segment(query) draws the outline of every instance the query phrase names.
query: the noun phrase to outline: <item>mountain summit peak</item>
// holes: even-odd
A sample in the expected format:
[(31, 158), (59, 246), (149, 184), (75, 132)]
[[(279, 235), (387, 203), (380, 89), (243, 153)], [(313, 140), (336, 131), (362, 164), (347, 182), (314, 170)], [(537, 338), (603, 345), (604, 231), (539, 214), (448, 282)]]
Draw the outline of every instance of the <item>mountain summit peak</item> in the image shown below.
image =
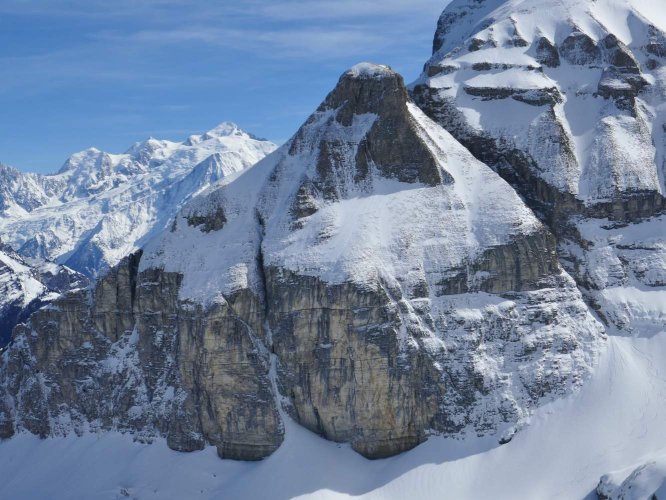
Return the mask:
[(404, 113), (406, 109), (406, 104), (409, 98), (402, 76), (388, 66), (364, 62), (356, 65), (344, 72), (341, 76), (336, 86), (321, 105), (319, 110), (345, 108), (342, 114), (338, 113), (338, 119), (343, 123), (348, 124), (352, 114), (372, 113), (376, 114), (393, 113)]
[(345, 75), (351, 76), (357, 78), (378, 78), (391, 77), (396, 75), (392, 68), (386, 65), (377, 64), (368, 62), (362, 62), (355, 65), (345, 72)]
[(244, 135), (246, 134), (239, 126), (232, 122), (225, 122), (227, 121), (221, 123), (212, 129), (203, 134), (203, 138), (224, 137), (238, 135)]

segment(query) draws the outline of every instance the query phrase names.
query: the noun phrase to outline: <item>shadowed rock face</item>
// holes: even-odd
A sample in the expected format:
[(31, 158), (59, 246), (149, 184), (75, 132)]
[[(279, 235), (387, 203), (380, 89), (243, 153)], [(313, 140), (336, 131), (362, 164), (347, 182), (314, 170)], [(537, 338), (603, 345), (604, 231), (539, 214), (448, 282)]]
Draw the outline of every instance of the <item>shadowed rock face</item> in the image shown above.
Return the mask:
[[(601, 330), (584, 305), (572, 281), (556, 261), (555, 239), (528, 211), (509, 187), (411, 104), (401, 77), (386, 67), (364, 65), (345, 73), (334, 91), (278, 155), (186, 207), (159, 242), (115, 267), (91, 290), (67, 295), (17, 329), (0, 368), (0, 432), (4, 437), (23, 429), (42, 436), (110, 429), (132, 432), (141, 440), (164, 435), (170, 447), (187, 452), (215, 444), (221, 457), (252, 460), (267, 456), (280, 445), (284, 433), (279, 400), (295, 421), (328, 439), (349, 443), (369, 459), (391, 456), (418, 445), (432, 433), (454, 435), (494, 433), (525, 418), (533, 407), (578, 387), (590, 369)], [(379, 264), (368, 253), (367, 274), (319, 274), (322, 269), (351, 267), (358, 255), (347, 250), (367, 234), (350, 235), (333, 260), (322, 257), (312, 269), (303, 269), (307, 257), (335, 235), (325, 215), (345, 208), (345, 203), (360, 203), (350, 216), (368, 221), (367, 236), (382, 236), (368, 252), (384, 256)], [(198, 262), (200, 248), (214, 249), (207, 257), (217, 276), (198, 276), (198, 286), (215, 285), (209, 301), (188, 299), (183, 290), (192, 291), (190, 260)], [(284, 243), (307, 237), (309, 230), (318, 235), (295, 264), (290, 253), (279, 253)], [(384, 234), (371, 231), (383, 215), (416, 208), (414, 219), (392, 221)], [(509, 196), (509, 208), (499, 200), (485, 200), (480, 189)], [(257, 276), (232, 287), (219, 276)], [(160, 261), (160, 256), (184, 249), (180, 262)], [(506, 229), (481, 245), (489, 225)], [(392, 271), (387, 261), (411, 263), (405, 272)], [(455, 252), (457, 265), (444, 263)], [(246, 188), (260, 186), (249, 199)], [(510, 222), (495, 221), (498, 212)]]
[(451, 295), (482, 291), (488, 293), (501, 295), (509, 291), (518, 292), (538, 290), (542, 280), (559, 273), (559, 265), (557, 257), (555, 237), (545, 230), (540, 233), (527, 237), (517, 238), (510, 244), (495, 247), (484, 252), (479, 259), (455, 276), (440, 283), (441, 287), (438, 293), (442, 295)]
[[(371, 164), (385, 177), (409, 183), (420, 182), (431, 186), (451, 181), (450, 176), (440, 170), (433, 155), (416, 132), (407, 109), (408, 96), (402, 76), (387, 68), (374, 74), (357, 75), (350, 71), (343, 74), (334, 91), (328, 95), (317, 111), (322, 113), (328, 110), (335, 110), (335, 121), (346, 128), (352, 126), (354, 116), (369, 114), (378, 116), (372, 126), (359, 145), (355, 159), (354, 172), (354, 181), (361, 182), (369, 176)], [(320, 153), (317, 168), (325, 193), (330, 195), (330, 191), (337, 182), (335, 178), (340, 166), (338, 158), (344, 154), (338, 150), (342, 145), (333, 141), (323, 141), (320, 145)], [(305, 147), (297, 134), (290, 150), (297, 151)]]
[(595, 41), (587, 34), (576, 31), (573, 31), (562, 43), (559, 48), (560, 55), (570, 64), (575, 65), (594, 65), (601, 63), (601, 52)]
[(555, 68), (560, 66), (560, 56), (557, 49), (547, 37), (540, 37), (535, 46), (536, 57), (537, 61), (547, 67)]

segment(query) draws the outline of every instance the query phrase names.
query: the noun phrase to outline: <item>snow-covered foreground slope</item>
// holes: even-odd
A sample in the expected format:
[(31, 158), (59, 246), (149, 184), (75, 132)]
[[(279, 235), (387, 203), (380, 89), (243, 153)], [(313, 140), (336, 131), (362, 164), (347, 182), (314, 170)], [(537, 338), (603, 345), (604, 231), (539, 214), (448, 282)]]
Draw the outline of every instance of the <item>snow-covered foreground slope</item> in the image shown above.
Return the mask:
[(150, 445), (134, 443), (129, 435), (109, 434), (42, 440), (24, 433), (0, 444), (0, 498), (106, 499), (129, 497), (145, 499), (220, 498), (346, 498), (360, 496), (387, 499), (421, 498), (470, 499), (576, 499), (595, 498), (594, 491), (603, 474), (619, 471), (606, 481), (622, 482), (635, 469), (647, 463), (641, 484), (658, 488), (663, 481), (663, 455), (666, 450), (666, 429), (663, 424), (666, 407), (666, 331), (649, 338), (611, 337), (593, 377), (580, 393), (537, 410), (530, 423), (507, 444), (500, 446), (492, 439), (468, 439), (464, 441), (435, 438), (397, 457), (369, 462), (344, 445), (331, 444), (288, 420), (284, 444), (272, 456), (257, 464), (218, 460), (213, 447), (189, 455), (171, 451), (161, 439)]
[(224, 123), (204, 134), (192, 136), (180, 143), (150, 138), (133, 146), (125, 154), (111, 154), (92, 148), (72, 155), (57, 174), (44, 176), (19, 172), (9, 167), (0, 166), (0, 228), (3, 240), (23, 255), (35, 259), (53, 260), (91, 276), (95, 276), (138, 248), (153, 232), (160, 232), (185, 201), (224, 177), (247, 168), (275, 149), (275, 144), (251, 136), (231, 123)]

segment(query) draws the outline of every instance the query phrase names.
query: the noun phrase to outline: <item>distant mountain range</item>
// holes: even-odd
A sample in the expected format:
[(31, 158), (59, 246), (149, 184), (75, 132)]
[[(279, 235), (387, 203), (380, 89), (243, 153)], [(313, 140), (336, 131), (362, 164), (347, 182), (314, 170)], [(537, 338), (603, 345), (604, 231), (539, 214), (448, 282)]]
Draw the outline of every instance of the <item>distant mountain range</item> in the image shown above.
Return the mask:
[(162, 230), (184, 202), (226, 176), (249, 167), (275, 149), (276, 145), (250, 135), (231, 123), (223, 123), (203, 135), (195, 135), (180, 143), (152, 138), (134, 145), (123, 154), (111, 154), (92, 148), (72, 155), (55, 175), (40, 175), (21, 172), (8, 166), (0, 166), (0, 231), (4, 242), (26, 257), (39, 260), (50, 260), (70, 267), (92, 278), (117, 263), (121, 258), (135, 250), (153, 234)]

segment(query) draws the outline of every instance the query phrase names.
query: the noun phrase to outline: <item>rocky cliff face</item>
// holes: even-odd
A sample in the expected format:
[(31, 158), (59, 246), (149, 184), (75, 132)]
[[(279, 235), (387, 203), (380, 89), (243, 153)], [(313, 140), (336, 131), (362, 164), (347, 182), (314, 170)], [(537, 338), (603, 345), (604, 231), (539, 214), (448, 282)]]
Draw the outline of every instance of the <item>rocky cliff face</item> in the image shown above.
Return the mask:
[[(217, 446), (220, 456), (250, 460), (263, 457), (273, 451), (282, 440), (282, 429), (268, 377), (268, 355), (255, 336), (251, 326), (260, 327), (261, 310), (256, 310), (257, 305), (237, 296), (234, 303), (217, 303), (205, 311), (198, 305), (178, 301), (178, 291), (182, 277), (176, 274), (153, 271), (138, 273), (140, 253), (126, 259), (99, 281), (94, 290), (71, 293), (35, 313), (27, 324), (17, 328), (11, 345), (2, 360), (4, 398), (0, 412), (0, 428), (4, 437), (11, 436), (16, 428), (44, 436), (114, 429), (135, 433), (140, 440), (164, 434), (172, 448), (185, 451), (200, 449), (207, 443)], [(242, 319), (235, 311), (235, 306), (243, 315)]]
[(599, 1), (564, 2), (479, 0), (452, 2), (439, 19), (432, 57), (411, 91), (416, 102), (431, 117), (448, 130), (474, 154), (505, 178), (558, 237), (561, 261), (578, 282), (589, 302), (614, 331), (647, 333), (666, 326), (663, 281), (656, 277), (664, 273), (663, 249), (666, 236), (661, 215), (666, 210), (664, 151), (664, 69), (665, 26), (647, 20), (642, 2)]
[(372, 458), (389, 456), (415, 446), (432, 433), (454, 435), (500, 433), (522, 422), (534, 407), (576, 389), (588, 375), (603, 337), (601, 325), (592, 317), (573, 281), (558, 263), (556, 241), (504, 180), (474, 157), (410, 101), (401, 77), (386, 66), (361, 64), (343, 74), (337, 87), (286, 145), (250, 169), (222, 180), (222, 185), (188, 203), (166, 231), (101, 279), (92, 291), (72, 293), (34, 314), (26, 325), (18, 328), (2, 362), (1, 429), (5, 436), (24, 429), (44, 436), (102, 428), (129, 431), (144, 439), (164, 434), (173, 449), (192, 450), (211, 442), (224, 458), (257, 459), (272, 453), (283, 439), (283, 409), (301, 424), (331, 440), (350, 443), (359, 453)]

